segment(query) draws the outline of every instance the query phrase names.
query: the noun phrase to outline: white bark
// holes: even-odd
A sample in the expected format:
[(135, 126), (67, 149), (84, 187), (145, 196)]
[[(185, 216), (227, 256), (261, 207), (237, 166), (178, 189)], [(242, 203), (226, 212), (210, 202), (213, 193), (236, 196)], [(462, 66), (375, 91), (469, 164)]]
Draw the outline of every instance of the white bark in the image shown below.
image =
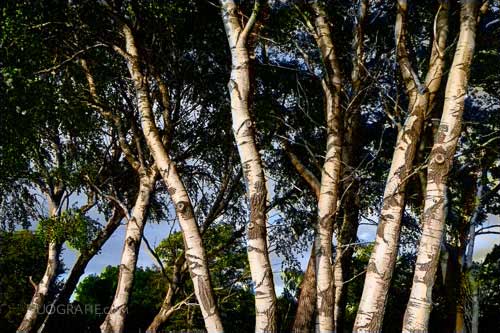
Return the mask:
[(119, 271), (117, 287), (114, 298), (109, 311), (105, 319), (100, 328), (102, 333), (121, 333), (124, 331), (125, 319), (127, 314), (130, 295), (132, 289), (138, 256), (148, 209), (151, 196), (154, 190), (154, 185), (157, 174), (148, 175), (144, 173), (141, 175), (138, 195), (135, 202), (131, 216), (127, 223), (126, 233)]
[(247, 48), (247, 39), (253, 28), (259, 8), (259, 1), (255, 2), (254, 10), (246, 25), (242, 27), (240, 23), (240, 17), (237, 6), (234, 1), (221, 0), (222, 10), (222, 16), (231, 53), (232, 69), (228, 85), (231, 103), (232, 125), (237, 146), (247, 186), (247, 193), (250, 204), (250, 222), (248, 228), (248, 255), (250, 268), (255, 291), (255, 299), (256, 319), (255, 332), (276, 332), (276, 297), (274, 287), (273, 276), (267, 246), (267, 228), (266, 203), (267, 195), (266, 182), (262, 165), (261, 157), (256, 145), (255, 134), (255, 126), (249, 110), (250, 78), (249, 68), (250, 64), (249, 50)]
[[(41, 280), (36, 287), (34, 294), (23, 319), (20, 325), (17, 329), (16, 333), (28, 333), (34, 331), (39, 312), (42, 310), (51, 285), (56, 277), (57, 271), (59, 265), (60, 245), (53, 241), (50, 241), (48, 247), (47, 263), (45, 272)], [(53, 198), (48, 195), (49, 209), (49, 217), (54, 218), (58, 216), (58, 210), (60, 202), (60, 194), (56, 194)]]
[(445, 92), (445, 100), (439, 129), (429, 160), (426, 192), (423, 219), (423, 230), (419, 246), (412, 288), (404, 319), (403, 332), (427, 331), (432, 302), (432, 288), (434, 284), (435, 274), (439, 260), (440, 247), (442, 239), (445, 219), (445, 197), (447, 177), (452, 163), (457, 143), (461, 133), (461, 124), (465, 98), (467, 90), (468, 75), (475, 47), (475, 37), (478, 7), (475, 1), (463, 1), (461, 7), (461, 16), (460, 33)]
[(447, 14), (448, 8), (444, 0), (436, 16), (436, 28), (429, 67), (424, 87), (419, 81), (409, 61), (405, 43), (406, 38), (405, 31), (406, 1), (398, 1), (398, 12), (396, 24), (396, 39), (398, 60), (409, 98), (409, 114), (403, 126), (398, 135), (384, 193), (384, 197), (374, 247), (368, 265), (363, 292), (355, 322), (354, 331), (359, 332), (381, 332), (388, 292), (397, 256), (402, 216), (405, 204), (405, 187), (407, 179), (413, 168), (413, 162), (426, 114), (429, 109), (429, 101), (439, 89), (444, 63), (443, 55), (446, 43), (447, 33)]
[(320, 185), (320, 193), (318, 201), (318, 220), (315, 240), (316, 254), (316, 311), (316, 332), (334, 332), (335, 328), (334, 313), (334, 294), (332, 241), (334, 217), (337, 210), (337, 204), (340, 181), (342, 150), (342, 130), (341, 119), (342, 113), (340, 103), (342, 77), (331, 35), (327, 14), (318, 2), (312, 2), (311, 7), (315, 16), (314, 22), (311, 28), (325, 66), (325, 77), (322, 81), (322, 88), (324, 94), (327, 135), (325, 158), (322, 170)]
[(122, 30), (126, 43), (126, 54), (116, 47), (117, 51), (125, 57), (134, 86), (139, 109), (141, 116), (142, 128), (146, 141), (176, 209), (177, 215), (183, 236), (187, 261), (196, 296), (205, 322), (205, 326), (208, 332), (223, 332), (222, 326), (211, 285), (206, 255), (190, 199), (174, 163), (168, 154), (163, 144), (156, 126), (150, 100), (147, 76), (142, 73), (140, 56), (133, 33), (129, 27), (124, 25)]

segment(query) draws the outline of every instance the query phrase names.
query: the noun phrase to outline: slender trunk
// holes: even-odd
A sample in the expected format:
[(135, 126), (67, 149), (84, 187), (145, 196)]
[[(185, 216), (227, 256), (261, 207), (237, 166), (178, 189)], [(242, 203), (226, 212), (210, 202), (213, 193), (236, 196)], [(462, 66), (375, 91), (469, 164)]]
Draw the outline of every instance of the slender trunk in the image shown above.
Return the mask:
[(354, 251), (352, 244), (357, 240), (357, 232), (359, 224), (359, 211), (360, 207), (358, 189), (358, 182), (354, 180), (350, 184), (344, 199), (343, 216), (343, 222), (339, 233), (337, 247), (336, 259), (334, 267), (335, 299), (334, 317), (336, 330), (338, 332), (344, 332), (345, 309), (347, 304), (347, 290), (346, 281), (350, 279), (352, 272), (351, 264)]
[[(360, 92), (364, 75), (363, 59), (364, 55), (363, 46), (364, 27), (368, 6), (368, 0), (360, 0), (358, 6), (358, 16), (354, 31), (353, 49), (354, 47), (353, 69), (351, 73), (352, 85), (352, 104), (344, 118), (344, 126), (346, 130), (342, 152), (343, 164), (349, 167), (357, 164), (356, 155), (359, 151), (359, 144), (357, 138), (357, 130), (359, 126), (359, 105), (362, 97)], [(335, 114), (340, 114), (340, 103), (341, 81), (340, 68), (335, 56), (331, 33), (327, 25), (327, 14), (318, 4), (312, 6), (317, 18), (314, 25), (310, 24), (310, 28), (314, 35), (326, 67), (328, 83), (324, 81), (324, 90), (325, 98), (331, 97), (330, 103)], [(352, 238), (356, 238), (357, 226), (357, 203), (353, 201), (346, 219), (339, 229), (343, 229), (339, 234), (337, 257), (335, 263), (333, 275), (335, 292), (334, 303), (334, 322), (333, 327), (337, 327), (338, 322), (342, 328), (344, 313), (344, 307), (346, 300), (343, 282), (348, 275), (351, 255), (351, 248), (346, 253), (343, 249), (342, 243), (350, 243)], [(314, 175), (301, 164), (297, 157), (290, 153), (285, 147), (292, 163), (298, 172), (311, 187), (319, 202), (321, 191), (321, 185)], [(313, 320), (302, 318), (305, 313), (312, 316), (314, 312), (306, 311), (311, 305), (307, 303), (312, 292), (306, 289), (307, 285), (315, 287), (312, 281), (308, 281), (301, 290), (298, 304), (297, 313), (300, 323), (306, 323)], [(346, 199), (349, 203), (356, 196), (357, 186), (353, 186), (353, 177), (351, 173), (349, 179), (344, 186), (346, 190)], [(315, 275), (306, 273), (305, 279), (315, 279)], [(311, 267), (311, 261), (315, 259), (312, 255), (307, 268)], [(315, 240), (316, 245), (318, 237), (316, 233)], [(330, 124), (338, 128), (337, 124)]]
[[(89, 248), (86, 252), (80, 253), (67, 278), (64, 285), (53, 304), (56, 308), (60, 304), (64, 304), (68, 303), (71, 296), (77, 285), (80, 278), (83, 274), (90, 260), (97, 254), (104, 244), (114, 232), (120, 224), (123, 214), (119, 209), (115, 209), (104, 229), (102, 229), (94, 240)], [(55, 312), (50, 312), (46, 317), (43, 323), (38, 330), (38, 333), (46, 332), (47, 329), (51, 327)]]
[(124, 330), (125, 321), (128, 309), (128, 304), (133, 284), (137, 261), (148, 209), (151, 196), (154, 190), (154, 186), (156, 174), (150, 175), (143, 173), (140, 177), (139, 191), (133, 209), (131, 217), (127, 222), (126, 234), (124, 244), (118, 276), (118, 281), (114, 298), (109, 311), (104, 321), (100, 327), (102, 333), (122, 333)]
[(479, 297), (479, 290), (476, 279), (473, 279), (470, 281), (471, 289), (472, 312), (471, 317), (471, 332), (474, 333), (478, 333), (479, 331), (479, 314), (480, 310)]
[(163, 144), (156, 126), (149, 95), (148, 80), (141, 70), (141, 60), (134, 36), (130, 28), (124, 24), (123, 31), (126, 43), (126, 52), (118, 50), (125, 57), (134, 86), (138, 103), (138, 108), (141, 115), (142, 129), (146, 141), (172, 200), (174, 204), (184, 240), (186, 258), (197, 299), (205, 322), (205, 326), (208, 332), (222, 332), (223, 329), (212, 289), (206, 255), (202, 240), (189, 196), (175, 165), (168, 154)]
[(476, 233), (475, 229), (477, 225), (480, 211), (484, 188), (484, 180), (486, 177), (486, 169), (478, 174), (476, 192), (470, 195), (472, 203), (472, 213), (467, 225), (462, 232), (464, 232), (460, 240), (461, 248), (461, 255), (460, 266), (461, 272), (458, 283), (460, 287), (459, 297), (456, 303), (456, 319), (455, 332), (469, 332), (478, 329), (476, 320), (476, 326), (473, 327), (474, 317), (478, 317), (478, 310), (477, 283), (475, 279), (474, 271), (472, 270), (474, 246)]
[(255, 1), (254, 10), (249, 20), (245, 26), (241, 27), (237, 4), (233, 1), (222, 0), (222, 16), (231, 52), (232, 69), (228, 85), (231, 103), (232, 125), (235, 139), (243, 169), (245, 180), (247, 184), (247, 195), (250, 202), (250, 218), (247, 237), (248, 241), (248, 255), (250, 268), (255, 291), (255, 301), (256, 319), (255, 332), (276, 332), (276, 298), (272, 271), (268, 252), (267, 239), (267, 228), (266, 203), (267, 195), (266, 182), (262, 165), (261, 157), (256, 144), (255, 131), (255, 125), (250, 112), (249, 98), (250, 92), (250, 59), (247, 44), (247, 39), (256, 21), (259, 8), (259, 2)]
[(363, 46), (365, 22), (367, 18), (369, 2), (368, 0), (360, 0), (358, 6), (358, 14), (353, 36), (353, 47), (354, 51), (353, 66), (351, 73), (352, 90), (350, 106), (344, 116), (344, 125), (345, 131), (342, 152), (342, 159), (344, 167), (342, 179), (344, 179), (343, 188), (345, 195), (343, 202), (343, 221), (338, 234), (336, 259), (334, 269), (335, 294), (334, 317), (336, 332), (344, 332), (345, 309), (347, 304), (347, 290), (345, 283), (350, 277), (352, 272), (351, 267), (353, 248), (350, 244), (356, 241), (359, 222), (359, 212), (360, 208), (359, 195), (359, 182), (355, 173), (361, 159), (361, 142), (359, 134), (360, 128), (360, 106), (364, 95), (362, 91), (363, 81), (366, 77), (364, 63), (364, 50)]
[(307, 268), (300, 286), (300, 292), (298, 300), (298, 304), (292, 329), (292, 332), (297, 333), (309, 332), (313, 329), (314, 321), (314, 316), (316, 300), (316, 287), (315, 248), (313, 243)]
[(412, 109), (401, 131), (399, 132), (385, 189), (383, 203), (373, 251), (368, 264), (363, 292), (355, 322), (354, 331), (365, 332), (381, 332), (388, 291), (397, 255), (402, 214), (404, 209), (405, 195), (405, 181), (412, 170), (412, 166), (418, 141), (422, 127), (427, 101), (427, 95), (415, 94)]
[(316, 250), (316, 275), (317, 279), (316, 290), (316, 332), (331, 332), (335, 331), (334, 322), (334, 289), (332, 263), (332, 244), (334, 217), (336, 213), (341, 169), (342, 133), (340, 97), (342, 77), (331, 34), (326, 12), (319, 3), (315, 2), (310, 5), (315, 14), (314, 27), (314, 36), (325, 67), (325, 77), (322, 81), (322, 86), (324, 98), (327, 134), (325, 157), (321, 175), (320, 195), (318, 201), (318, 214)]
[(398, 135), (392, 161), (385, 188), (382, 207), (373, 250), (368, 265), (363, 292), (354, 326), (354, 331), (361, 332), (381, 332), (388, 292), (397, 256), (402, 216), (405, 204), (405, 187), (407, 179), (413, 168), (413, 162), (423, 126), (423, 122), (429, 109), (429, 100), (433, 98), (439, 89), (444, 63), (444, 57), (448, 28), (448, 1), (441, 1), (435, 21), (434, 37), (429, 66), (424, 87), (419, 81), (409, 61), (405, 40), (405, 29), (406, 1), (398, 1), (398, 12), (396, 24), (396, 39), (398, 60), (409, 98), (409, 114), (403, 126)]
[(412, 288), (403, 323), (403, 331), (410, 332), (428, 330), (428, 322), (432, 304), (432, 290), (438, 263), (445, 219), (444, 213), (447, 177), (452, 163), (457, 143), (461, 133), (461, 124), (465, 98), (467, 91), (468, 75), (475, 47), (475, 37), (478, 8), (476, 1), (466, 1), (461, 3), (461, 19), (459, 39), (450, 71), (445, 93), (445, 101), (440, 126), (429, 160), (426, 195), (423, 219), (423, 230), (419, 246)]
[(175, 311), (174, 307), (173, 300), (175, 296), (178, 291), (184, 269), (183, 269), (185, 262), (185, 257), (181, 256), (175, 261), (173, 269), (172, 280), (168, 287), (166, 295), (163, 302), (160, 310), (154, 318), (148, 327), (146, 331), (148, 333), (156, 333), (165, 322), (173, 315)]
[[(17, 330), (18, 333), (28, 333), (34, 331), (38, 316), (38, 315), (42, 308), (48, 295), (50, 288), (56, 277), (59, 264), (59, 258), (61, 250), (61, 245), (51, 240), (48, 245), (47, 265), (43, 276), (40, 282), (36, 285), (34, 294), (29, 305), (22, 321)], [(58, 215), (58, 210), (63, 192), (56, 190), (54, 195), (49, 196), (48, 200), (49, 204), (49, 218), (56, 218)]]
[[(315, 243), (317, 238), (315, 233), (315, 235), (307, 267), (300, 286), (300, 290), (297, 303), (297, 307), (294, 320), (292, 327), (292, 332), (298, 333), (311, 331), (313, 327), (316, 299), (316, 274)], [(288, 156), (291, 163), (302, 178), (309, 186), (311, 190), (315, 195), (317, 200), (319, 199), (320, 193), (320, 183), (316, 176), (302, 163), (297, 155), (293, 153), (285, 139), (281, 141), (282, 146)]]

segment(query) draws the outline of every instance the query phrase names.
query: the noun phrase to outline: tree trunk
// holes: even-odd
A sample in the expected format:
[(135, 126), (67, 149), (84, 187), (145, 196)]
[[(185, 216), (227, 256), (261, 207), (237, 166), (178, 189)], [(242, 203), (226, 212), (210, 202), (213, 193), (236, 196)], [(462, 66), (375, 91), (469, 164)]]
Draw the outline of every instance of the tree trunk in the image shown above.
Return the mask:
[(141, 70), (141, 59), (132, 30), (125, 24), (123, 30), (126, 43), (126, 52), (115, 47), (119, 53), (123, 55), (127, 61), (129, 70), (134, 86), (138, 103), (138, 108), (141, 115), (142, 129), (144, 136), (175, 207), (180, 226), (183, 234), (186, 257), (196, 296), (205, 322), (205, 326), (208, 332), (222, 332), (223, 329), (212, 289), (206, 255), (202, 240), (189, 196), (175, 165), (168, 154), (163, 144), (156, 126), (149, 95), (148, 80)]
[(174, 263), (172, 278), (172, 282), (168, 286), (167, 292), (159, 312), (158, 313), (148, 327), (146, 331), (148, 333), (156, 333), (160, 328), (175, 312), (174, 307), (173, 300), (179, 288), (179, 284), (181, 283), (182, 276), (181, 276), (184, 271), (185, 258), (182, 254)]
[(256, 144), (255, 131), (255, 125), (249, 110), (250, 80), (250, 59), (247, 44), (247, 37), (251, 32), (255, 23), (259, 9), (259, 2), (255, 1), (253, 13), (244, 27), (241, 26), (237, 6), (234, 1), (222, 0), (222, 16), (231, 52), (232, 69), (228, 85), (231, 103), (232, 125), (247, 187), (247, 195), (250, 202), (250, 220), (248, 228), (248, 255), (250, 268), (255, 291), (256, 323), (254, 332), (276, 332), (276, 297), (274, 287), (273, 276), (268, 252), (267, 239), (266, 215), (267, 197), (266, 181), (262, 165), (261, 157)]
[(104, 321), (100, 327), (102, 333), (122, 333), (124, 330), (125, 321), (128, 309), (128, 304), (133, 284), (135, 271), (147, 213), (151, 196), (154, 190), (154, 186), (156, 178), (156, 173), (150, 175), (143, 173), (140, 177), (139, 191), (133, 209), (131, 217), (127, 222), (126, 234), (122, 254), (118, 277), (118, 281), (114, 298), (109, 311)]
[[(88, 252), (80, 253), (67, 278), (62, 289), (59, 293), (53, 304), (56, 308), (60, 304), (64, 304), (68, 303), (70, 298), (76, 287), (80, 278), (83, 274), (89, 262), (100, 250), (104, 244), (114, 232), (120, 224), (121, 219), (123, 218), (123, 214), (120, 209), (115, 209), (104, 229), (101, 230), (90, 246)], [(54, 318), (54, 313), (50, 312), (46, 317), (43, 323), (38, 330), (38, 333), (42, 333), (46, 331), (46, 329), (51, 327), (52, 321)]]
[(469, 196), (472, 203), (471, 208), (472, 212), (466, 212), (466, 216), (470, 215), (468, 223), (462, 231), (465, 234), (460, 238), (461, 252), (460, 266), (461, 272), (459, 276), (458, 284), (461, 288), (458, 294), (458, 300), (456, 304), (456, 319), (455, 332), (468, 332), (477, 331), (478, 327), (477, 319), (479, 309), (477, 283), (475, 279), (475, 275), (472, 269), (475, 240), (476, 233), (475, 229), (477, 225), (482, 202), (485, 179), (488, 171), (484, 170), (478, 173), (476, 181), (477, 184), (475, 193)]
[(340, 333), (345, 331), (344, 323), (345, 315), (345, 310), (347, 303), (347, 290), (346, 281), (350, 279), (352, 272), (351, 266), (352, 256), (354, 252), (354, 248), (352, 244), (357, 240), (357, 232), (359, 224), (359, 203), (358, 184), (356, 180), (353, 180), (346, 192), (344, 199), (343, 216), (343, 222), (338, 237), (336, 256), (334, 268), (335, 300), (334, 316), (336, 331)]
[(419, 246), (412, 288), (403, 323), (403, 332), (413, 332), (419, 330), (424, 331), (428, 329), (428, 322), (432, 304), (432, 290), (438, 263), (445, 219), (444, 213), (445, 209), (446, 182), (461, 131), (461, 123), (467, 89), (468, 75), (475, 47), (475, 37), (478, 8), (476, 1), (464, 1), (461, 6), (461, 19), (459, 39), (450, 71), (445, 93), (445, 99), (441, 121), (437, 136), (429, 158), (426, 195), (423, 219), (423, 230)]
[(441, 1), (436, 17), (435, 32), (429, 66), (424, 87), (419, 81), (410, 63), (406, 49), (405, 36), (406, 1), (398, 1), (398, 12), (396, 24), (396, 35), (397, 55), (401, 72), (409, 98), (409, 114), (403, 126), (399, 131), (384, 194), (382, 207), (374, 247), (368, 265), (363, 292), (355, 322), (354, 331), (361, 332), (381, 332), (388, 292), (397, 256), (402, 216), (405, 204), (405, 187), (407, 179), (413, 168), (413, 163), (425, 116), (429, 109), (429, 101), (439, 90), (444, 63), (444, 52), (446, 43), (448, 27), (448, 5), (446, 1)]
[[(29, 333), (34, 331), (38, 316), (44, 305), (51, 286), (52, 285), (57, 274), (57, 270), (59, 265), (59, 258), (61, 250), (61, 244), (58, 244), (54, 241), (50, 241), (48, 245), (48, 250), (46, 270), (40, 282), (36, 285), (34, 294), (29, 305), (22, 321), (17, 330), (18, 333)], [(63, 190), (55, 190), (53, 195), (48, 195), (49, 209), (49, 218), (55, 218), (59, 215), (58, 210), (62, 196)]]
[(315, 247), (313, 243), (307, 268), (300, 286), (300, 292), (298, 300), (298, 304), (292, 329), (292, 333), (298, 333), (309, 332), (313, 329), (316, 298), (316, 275), (315, 277), (316, 270), (315, 266), (316, 262), (315, 257)]
[(334, 314), (334, 289), (332, 263), (332, 244), (334, 217), (336, 213), (341, 169), (342, 133), (340, 96), (342, 78), (340, 69), (332, 39), (326, 12), (319, 3), (315, 2), (310, 4), (315, 16), (313, 30), (316, 43), (320, 51), (321, 57), (325, 66), (325, 77), (322, 81), (322, 87), (324, 96), (327, 133), (327, 138), (325, 156), (321, 177), (320, 194), (318, 201), (318, 217), (316, 243), (316, 275), (317, 279), (316, 288), (317, 299), (316, 304), (316, 332), (331, 332), (335, 331)]

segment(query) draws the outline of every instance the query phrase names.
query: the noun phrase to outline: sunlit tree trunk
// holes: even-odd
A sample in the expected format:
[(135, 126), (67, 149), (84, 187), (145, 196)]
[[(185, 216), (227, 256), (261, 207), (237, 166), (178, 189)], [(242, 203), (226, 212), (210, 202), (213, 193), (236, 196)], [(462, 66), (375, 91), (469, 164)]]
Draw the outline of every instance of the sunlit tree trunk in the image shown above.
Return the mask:
[(257, 20), (260, 4), (257, 0), (252, 13), (244, 27), (240, 23), (241, 18), (238, 7), (234, 1), (221, 0), (222, 16), (231, 53), (232, 69), (228, 85), (231, 103), (232, 125), (235, 139), (243, 169), (245, 179), (247, 186), (247, 194), (250, 204), (250, 218), (247, 237), (248, 241), (248, 255), (250, 268), (255, 291), (255, 299), (256, 319), (255, 332), (276, 332), (276, 297), (274, 287), (273, 276), (268, 252), (266, 223), (267, 219), (266, 213), (267, 197), (266, 181), (262, 165), (261, 157), (256, 144), (255, 131), (255, 125), (250, 112), (249, 97), (251, 84), (250, 79), (250, 60), (247, 42)]
[[(46, 269), (40, 282), (36, 286), (34, 285), (35, 290), (33, 296), (22, 321), (17, 330), (18, 333), (28, 333), (34, 331), (38, 316), (44, 305), (51, 286), (56, 276), (59, 265), (59, 258), (61, 250), (61, 245), (54, 241), (49, 241), (48, 248)], [(49, 217), (54, 219), (59, 216), (59, 208), (64, 190), (60, 187), (56, 186), (47, 196)]]
[(169, 193), (170, 197), (174, 204), (183, 236), (187, 261), (196, 296), (205, 322), (205, 326), (208, 332), (222, 332), (223, 328), (213, 293), (205, 251), (190, 198), (174, 163), (165, 148), (156, 125), (149, 94), (148, 79), (143, 73), (140, 55), (133, 32), (128, 26), (124, 25), (122, 31), (125, 38), (126, 46), (125, 51), (115, 45), (114, 49), (126, 59), (136, 94), (139, 111), (141, 115), (142, 130), (149, 148)]
[(327, 133), (325, 156), (321, 174), (320, 187), (320, 194), (318, 200), (318, 216), (315, 245), (316, 250), (316, 332), (331, 332), (335, 331), (334, 322), (334, 293), (332, 251), (332, 244), (334, 217), (336, 213), (341, 169), (342, 133), (340, 96), (342, 80), (340, 68), (333, 43), (327, 15), (323, 7), (317, 2), (312, 2), (311, 7), (315, 17), (311, 29), (325, 67), (325, 75), (322, 84)]
[(461, 5), (461, 20), (459, 37), (445, 92), (445, 100), (439, 129), (429, 159), (427, 178), (427, 184), (423, 220), (423, 229), (419, 246), (412, 288), (403, 323), (403, 331), (407, 332), (424, 331), (428, 329), (428, 324), (432, 303), (432, 293), (439, 256), (445, 219), (445, 197), (447, 177), (452, 163), (457, 143), (461, 133), (461, 124), (465, 98), (467, 91), (468, 75), (474, 51), (475, 43), (476, 24), (478, 15), (478, 3), (474, 1), (464, 1)]
[(109, 311), (104, 321), (100, 327), (102, 333), (122, 333), (124, 330), (125, 321), (128, 309), (128, 305), (134, 279), (137, 261), (148, 209), (151, 196), (154, 190), (154, 185), (156, 178), (156, 174), (148, 174), (145, 171), (140, 177), (139, 191), (134, 205), (131, 216), (127, 223), (126, 233), (124, 243), (118, 277), (118, 281), (114, 298)]
[(403, 126), (399, 131), (385, 188), (382, 207), (373, 250), (368, 265), (363, 292), (355, 322), (354, 331), (361, 332), (381, 332), (389, 287), (397, 257), (401, 220), (405, 204), (405, 184), (409, 175), (413, 169), (413, 162), (422, 129), (425, 116), (429, 109), (429, 100), (434, 97), (440, 86), (444, 62), (444, 52), (446, 43), (448, 27), (448, 5), (446, 1), (441, 1), (435, 20), (434, 37), (429, 67), (424, 85), (420, 83), (418, 78), (410, 63), (406, 46), (406, 35), (405, 20), (407, 8), (406, 1), (398, 1), (398, 13), (396, 23), (396, 49), (398, 61), (409, 99), (408, 116)]

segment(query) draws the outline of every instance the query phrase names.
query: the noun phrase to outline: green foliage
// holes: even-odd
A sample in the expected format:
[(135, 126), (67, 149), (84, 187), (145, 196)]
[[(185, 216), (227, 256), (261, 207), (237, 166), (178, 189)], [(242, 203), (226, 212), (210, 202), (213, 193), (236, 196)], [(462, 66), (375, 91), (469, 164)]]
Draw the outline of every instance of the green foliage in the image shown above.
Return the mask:
[(71, 209), (61, 213), (59, 216), (40, 220), (37, 229), (37, 233), (46, 243), (50, 242), (54, 242), (61, 244), (67, 241), (70, 246), (81, 252), (85, 252), (93, 239), (94, 239), (100, 230), (101, 225), (96, 221), (84, 215), (78, 210)]
[(480, 303), (480, 309), (479, 332), (492, 332), (498, 330), (498, 310), (500, 306), (500, 245), (495, 245), (491, 252), (487, 255), (484, 261), (480, 266), (479, 270), (478, 287)]

